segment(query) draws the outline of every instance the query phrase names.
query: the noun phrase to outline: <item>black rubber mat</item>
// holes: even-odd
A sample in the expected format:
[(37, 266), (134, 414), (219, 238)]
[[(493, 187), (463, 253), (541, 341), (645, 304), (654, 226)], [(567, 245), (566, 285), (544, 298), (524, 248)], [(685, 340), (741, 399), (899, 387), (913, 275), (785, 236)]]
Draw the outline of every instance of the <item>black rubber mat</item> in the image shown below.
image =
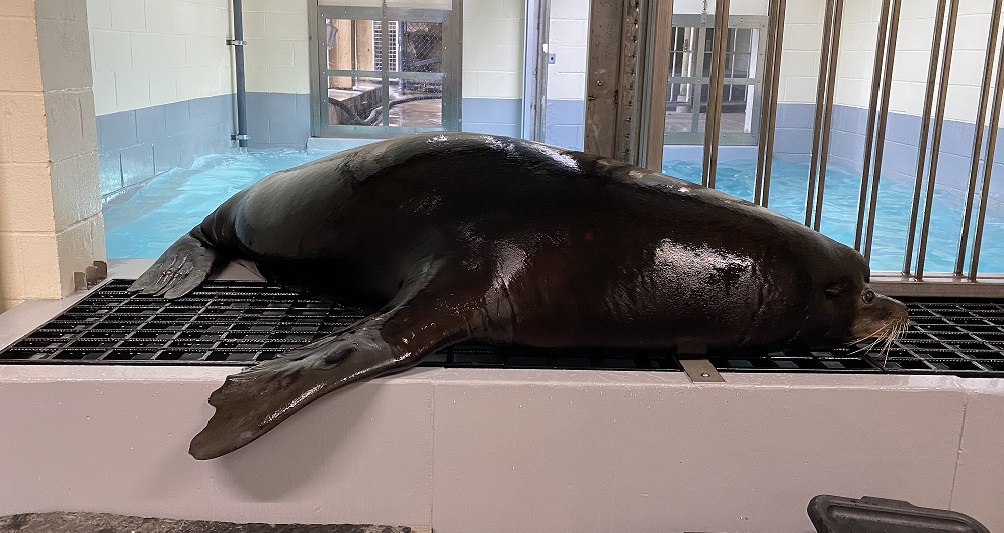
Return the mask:
[[(183, 299), (173, 301), (126, 292), (130, 280), (111, 280), (62, 314), (1, 352), (0, 363), (172, 364), (243, 365), (263, 361), (355, 322), (367, 314), (365, 310), (340, 307), (261, 282), (219, 281), (207, 283)], [(877, 348), (866, 352), (864, 345), (840, 347), (827, 351), (791, 351), (709, 358), (720, 371), (765, 372), (874, 372), (1004, 376), (1004, 300), (952, 299), (906, 299), (911, 319), (910, 329), (893, 346), (886, 360)], [(422, 366), (457, 367), (682, 370), (673, 351), (578, 350), (549, 350), (463, 342), (426, 359)]]

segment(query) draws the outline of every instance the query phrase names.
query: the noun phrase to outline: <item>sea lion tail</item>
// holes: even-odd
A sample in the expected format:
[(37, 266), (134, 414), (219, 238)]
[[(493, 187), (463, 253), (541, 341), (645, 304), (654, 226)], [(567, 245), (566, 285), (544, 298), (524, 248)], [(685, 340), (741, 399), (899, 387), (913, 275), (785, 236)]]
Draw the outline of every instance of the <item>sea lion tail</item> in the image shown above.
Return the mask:
[(168, 299), (174, 299), (189, 293), (209, 277), (224, 259), (217, 249), (197, 237), (201, 230), (197, 227), (170, 246), (158, 260), (128, 288), (129, 292), (141, 292), (150, 295), (160, 295)]

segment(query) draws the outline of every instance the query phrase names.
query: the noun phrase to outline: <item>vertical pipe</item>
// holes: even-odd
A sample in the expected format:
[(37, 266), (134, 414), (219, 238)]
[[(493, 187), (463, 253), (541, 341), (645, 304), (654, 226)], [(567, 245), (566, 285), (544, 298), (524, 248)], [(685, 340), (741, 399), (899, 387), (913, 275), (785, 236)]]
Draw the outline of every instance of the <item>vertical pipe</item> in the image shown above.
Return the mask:
[(729, 30), (728, 19), (730, 0), (717, 0), (715, 18), (715, 41), (713, 46), (712, 63), (712, 77), (709, 81), (709, 98), (706, 122), (705, 143), (705, 163), (702, 180), (707, 187), (716, 188), (716, 175), (721, 126), (721, 120), (726, 52)]
[(934, 191), (937, 171), (941, 137), (948, 86), (959, 0), (950, 0), (942, 59), (939, 90), (931, 148), (930, 165), (921, 232), (917, 263), (916, 274), (917, 279), (921, 279), (923, 276)]
[(825, 97), (831, 35), (834, 13), (835, 0), (827, 0), (826, 11), (820, 51), (820, 61), (817, 79), (817, 90), (815, 107), (812, 146), (805, 212), (805, 225), (809, 226), (812, 220), (813, 200), (816, 188), (816, 176), (819, 153), (818, 151), (822, 126), (824, 106), (823, 102)]
[(986, 161), (983, 171), (983, 179), (980, 203), (978, 211), (976, 227), (968, 277), (969, 282), (977, 281), (978, 267), (989, 194), (989, 190), (1001, 110), (1002, 100), (1004, 96), (1004, 43), (1002, 43), (997, 62), (997, 70), (994, 91), (994, 102), (991, 110), (987, 143)]
[[(984, 126), (989, 97), (994, 58), (993, 53), (996, 49), (1002, 0), (995, 0), (991, 17), (980, 99), (975, 127), (975, 133), (971, 164), (971, 171), (962, 224), (959, 246), (954, 272), (955, 276), (963, 276), (964, 262), (968, 244), (969, 228), (971, 220), (978, 176)], [(992, 160), (988, 159), (984, 165), (992, 168)], [(991, 124), (992, 129), (997, 125)]]
[(889, 112), (890, 98), (898, 32), (901, 10), (901, 0), (893, 0), (891, 17), (889, 21), (889, 33), (885, 61), (885, 68), (882, 83), (881, 108), (875, 144), (874, 166), (872, 170), (872, 180), (869, 203), (867, 227), (863, 254), (866, 260), (870, 259), (870, 253), (873, 240), (878, 190), (881, 176), (887, 121)]
[(912, 200), (911, 213), (904, 258), (903, 275), (911, 275), (913, 249), (918, 218), (920, 197), (927, 158), (927, 146), (934, 99), (934, 91), (943, 29), (945, 22), (945, 15), (947, 0), (939, 0), (934, 20), (934, 29), (927, 78), (925, 88), (925, 100), (921, 120), (921, 128), (918, 145), (918, 156), (915, 185)]
[(890, 6), (890, 0), (884, 0), (882, 6), (876, 37), (871, 88), (864, 141), (863, 158), (854, 246), (855, 250), (861, 250), (862, 231), (864, 224), (865, 202), (868, 189), (868, 173), (869, 173), (875, 122), (883, 70), (883, 64), (886, 58), (886, 38), (888, 29)]
[(827, 90), (825, 104), (817, 186), (816, 205), (814, 218), (813, 229), (819, 232), (821, 221), (821, 214), (825, 189), (825, 179), (827, 167), (829, 140), (831, 127), (833, 100), (835, 92), (836, 72), (840, 33), (841, 29), (843, 0), (836, 0), (834, 9), (832, 34), (830, 44), (829, 61), (829, 70), (827, 78)]
[(768, 119), (768, 133), (765, 160), (761, 203), (764, 207), (768, 207), (773, 151), (773, 146), (776, 122), (776, 115), (779, 96), (778, 88), (780, 77), (780, 68), (783, 42), (784, 24), (786, 5), (786, 0), (779, 0), (777, 9), (778, 19), (776, 27), (776, 35), (768, 37), (776, 40), (774, 51), (773, 70), (772, 75), (773, 95), (770, 102), (770, 113)]
[(549, 41), (549, 24), (550, 0), (528, 0), (526, 4), (524, 32), (524, 77), (521, 133), (523, 138), (543, 143), (546, 111), (547, 56), (542, 47)]
[(777, 22), (777, 0), (769, 0), (767, 47), (765, 57), (765, 63), (763, 68), (764, 76), (763, 90), (761, 96), (761, 110), (759, 122), (757, 166), (756, 171), (753, 204), (761, 205), (761, 201), (765, 166), (768, 122), (770, 113), (770, 107), (769, 102), (774, 99), (773, 68), (775, 42), (774, 38)]
[(655, 12), (649, 23), (652, 34), (652, 42), (654, 49), (651, 54), (652, 60), (650, 68), (651, 73), (649, 87), (650, 95), (648, 99), (650, 116), (647, 135), (647, 145), (642, 166), (652, 171), (661, 172), (663, 147), (665, 139), (665, 123), (670, 59), (673, 29), (672, 24), (673, 0), (656, 0), (654, 4)]
[(242, 0), (232, 0), (233, 10), (234, 38), (236, 90), (237, 112), (237, 137), (239, 147), (247, 147), (248, 141), (246, 110), (245, 67), (243, 26), (242, 17)]

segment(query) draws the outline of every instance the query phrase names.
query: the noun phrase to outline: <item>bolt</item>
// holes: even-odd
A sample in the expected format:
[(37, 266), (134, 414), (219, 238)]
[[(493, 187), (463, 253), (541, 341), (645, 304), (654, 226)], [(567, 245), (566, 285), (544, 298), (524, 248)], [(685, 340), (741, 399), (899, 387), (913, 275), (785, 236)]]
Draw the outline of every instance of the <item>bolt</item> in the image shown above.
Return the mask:
[(701, 377), (705, 377), (706, 378), (710, 376), (708, 373), (701, 373)]

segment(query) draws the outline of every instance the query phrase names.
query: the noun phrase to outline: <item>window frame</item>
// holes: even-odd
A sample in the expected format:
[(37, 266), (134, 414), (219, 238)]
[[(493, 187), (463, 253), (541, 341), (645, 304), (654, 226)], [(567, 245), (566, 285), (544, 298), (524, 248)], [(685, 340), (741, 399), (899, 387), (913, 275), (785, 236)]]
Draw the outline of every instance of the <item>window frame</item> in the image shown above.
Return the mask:
[[(462, 124), (461, 108), (462, 88), (462, 0), (452, 0), (451, 9), (391, 7), (383, 0), (381, 6), (345, 6), (320, 4), (316, 0), (310, 3), (310, 18), (311, 134), (315, 137), (369, 138), (381, 139), (408, 134), (433, 131), (460, 131)], [(382, 61), (380, 70), (369, 71), (329, 69), (327, 49), (326, 19), (381, 21), (383, 29), (387, 27), (389, 21), (443, 23), (443, 73), (391, 71), (387, 61)], [(328, 97), (329, 76), (382, 77), (382, 93), (384, 124), (371, 126), (330, 124)], [(442, 80), (442, 104), (441, 127), (388, 126), (390, 78), (397, 80)], [(383, 47), (385, 58), (388, 50)]]

